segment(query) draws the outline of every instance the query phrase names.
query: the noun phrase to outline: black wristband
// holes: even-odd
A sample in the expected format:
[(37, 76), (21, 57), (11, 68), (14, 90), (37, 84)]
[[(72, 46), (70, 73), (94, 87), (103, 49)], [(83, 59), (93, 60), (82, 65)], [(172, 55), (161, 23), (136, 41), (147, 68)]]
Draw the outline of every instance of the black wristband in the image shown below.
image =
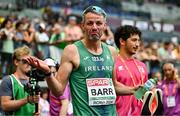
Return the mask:
[(49, 73), (45, 73), (46, 78), (47, 77), (50, 77), (52, 73), (50, 71)]

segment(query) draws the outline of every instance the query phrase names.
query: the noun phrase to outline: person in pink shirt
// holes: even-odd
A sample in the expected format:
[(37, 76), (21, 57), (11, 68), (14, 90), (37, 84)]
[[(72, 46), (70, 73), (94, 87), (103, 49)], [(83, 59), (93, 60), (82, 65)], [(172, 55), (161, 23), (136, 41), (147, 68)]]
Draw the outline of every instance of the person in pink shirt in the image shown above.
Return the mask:
[(68, 84), (65, 89), (63, 95), (58, 97), (55, 97), (51, 91), (50, 94), (50, 114), (53, 116), (72, 116), (73, 114), (69, 112), (69, 107), (70, 97), (70, 93), (69, 84)]
[[(72, 108), (70, 107), (71, 103), (70, 98), (70, 93), (69, 84), (67, 84), (63, 94), (62, 96), (57, 97), (56, 98), (53, 94), (51, 90), (49, 95), (50, 101), (50, 115), (53, 116), (70, 116), (74, 115), (72, 113)], [(48, 58), (44, 60), (45, 62), (50, 68), (54, 75), (54, 77), (57, 73), (57, 69), (58, 71), (59, 66), (53, 59), (49, 58)]]
[[(135, 58), (135, 55), (140, 47), (141, 37), (141, 33), (139, 29), (133, 26), (126, 25), (118, 28), (117, 29), (114, 35), (115, 39), (115, 43), (118, 48), (120, 49), (119, 52), (119, 53), (115, 61), (115, 74), (118, 82), (119, 82), (125, 85), (126, 86), (132, 87), (136, 87), (142, 85), (147, 81), (148, 77), (148, 73), (146, 67), (144, 63), (140, 61)], [(139, 100), (137, 100), (133, 95), (130, 95), (126, 96), (117, 96), (116, 103), (116, 108), (119, 116), (129, 116), (127, 115), (134, 116), (141, 115), (142, 105), (143, 103)]]

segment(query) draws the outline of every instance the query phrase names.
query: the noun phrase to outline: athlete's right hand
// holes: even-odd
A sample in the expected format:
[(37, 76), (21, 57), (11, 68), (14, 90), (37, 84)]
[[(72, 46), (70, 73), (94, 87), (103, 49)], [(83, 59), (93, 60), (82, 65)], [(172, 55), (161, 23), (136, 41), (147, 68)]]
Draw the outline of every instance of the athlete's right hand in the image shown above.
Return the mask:
[(29, 63), (27, 64), (29, 64), (34, 67), (40, 70), (41, 70), (47, 74), (50, 73), (50, 69), (48, 65), (43, 61), (33, 56), (28, 56), (21, 58)]

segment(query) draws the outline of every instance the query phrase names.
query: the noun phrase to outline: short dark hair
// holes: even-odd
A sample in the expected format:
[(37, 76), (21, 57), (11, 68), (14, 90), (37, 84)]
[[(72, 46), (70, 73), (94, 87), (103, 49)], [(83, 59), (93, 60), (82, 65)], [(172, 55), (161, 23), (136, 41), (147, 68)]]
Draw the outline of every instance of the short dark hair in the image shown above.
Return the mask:
[(129, 37), (136, 34), (139, 35), (140, 39), (141, 37), (141, 32), (137, 27), (129, 25), (123, 25), (125, 26), (121, 26), (117, 28), (114, 34), (115, 43), (118, 48), (120, 48), (120, 44), (119, 40), (122, 39), (126, 41)]
[(89, 12), (95, 13), (100, 15), (104, 15), (103, 16), (106, 20), (107, 15), (105, 11), (101, 8), (97, 6), (90, 6), (86, 8), (83, 12), (82, 20), (83, 19), (84, 21), (85, 14), (87, 14)]
[(17, 30), (20, 26), (21, 25), (24, 23), (22, 21), (18, 21), (15, 26), (15, 27)]
[(40, 91), (40, 95), (42, 98), (43, 94), (48, 94), (49, 93), (49, 89), (45, 87), (46, 88), (41, 88)]

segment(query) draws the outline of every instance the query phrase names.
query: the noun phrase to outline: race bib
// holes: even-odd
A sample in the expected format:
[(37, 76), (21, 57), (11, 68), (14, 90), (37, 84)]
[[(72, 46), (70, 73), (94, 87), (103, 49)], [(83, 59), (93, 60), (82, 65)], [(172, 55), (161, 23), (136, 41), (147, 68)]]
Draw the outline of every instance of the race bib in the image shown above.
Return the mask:
[(94, 78), (90, 79), (86, 79), (86, 83), (88, 91), (89, 101), (89, 106), (105, 105), (114, 104), (115, 104), (116, 96), (115, 90), (113, 84), (112, 79), (110, 78)]
[(168, 107), (172, 107), (176, 106), (175, 97), (174, 96), (171, 96), (167, 97), (167, 105)]

